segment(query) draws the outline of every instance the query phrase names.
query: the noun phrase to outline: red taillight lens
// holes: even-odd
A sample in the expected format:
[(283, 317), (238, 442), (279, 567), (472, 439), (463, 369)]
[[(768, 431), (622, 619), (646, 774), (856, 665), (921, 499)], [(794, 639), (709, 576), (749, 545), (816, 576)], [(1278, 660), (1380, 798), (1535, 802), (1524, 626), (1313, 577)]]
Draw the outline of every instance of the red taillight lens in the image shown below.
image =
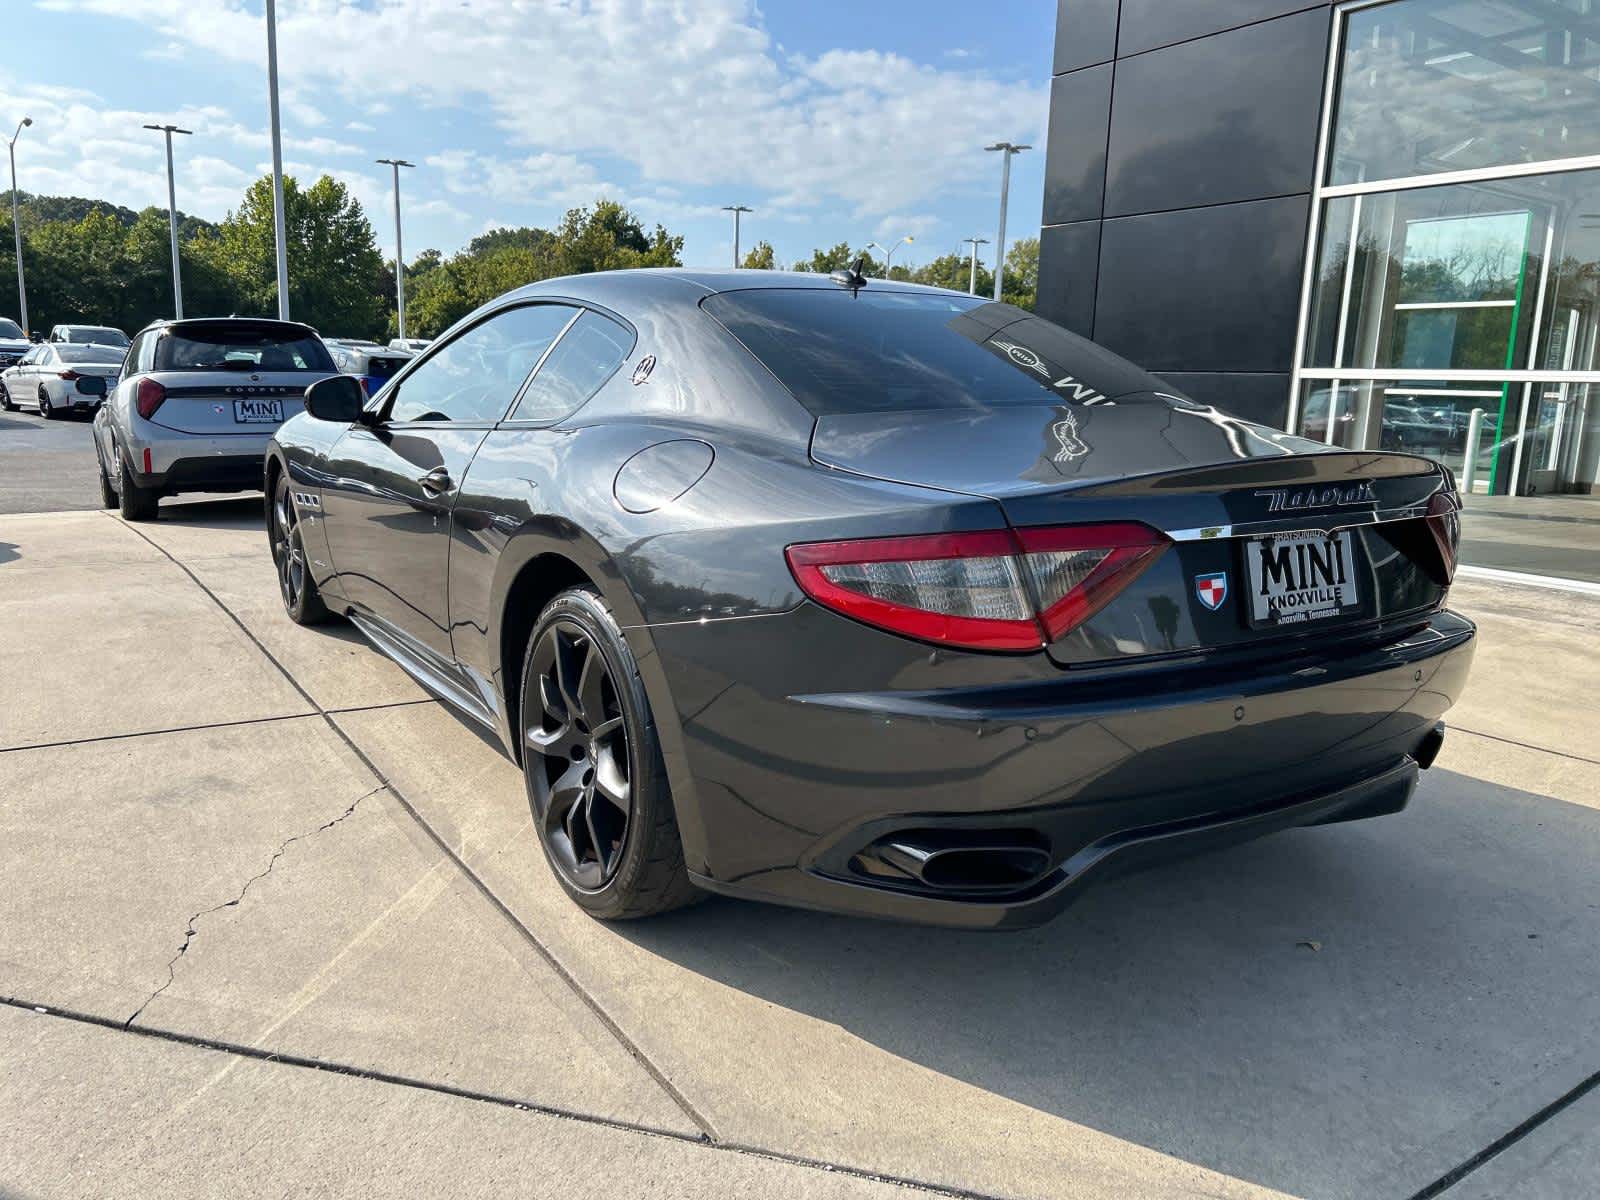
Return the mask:
[(80, 378), (79, 373), (69, 368), (58, 371), (58, 376), (63, 380), (70, 381), (74, 381)]
[(1054, 641), (1099, 611), (1151, 564), (1170, 542), (1151, 527), (1133, 523), (1108, 524), (1020, 529), (1017, 533), (1033, 587), (1041, 607), (1040, 617), (1049, 641)]
[(878, 627), (927, 641), (976, 649), (1014, 651), (1036, 651), (1091, 616), (1143, 571), (1168, 544), (1162, 535), (1142, 524), (1114, 524), (985, 531), (796, 545), (785, 551), (788, 562), (803, 591), (815, 602)]
[(1456, 569), (1460, 532), (1460, 504), (1456, 497), (1448, 492), (1442, 491), (1434, 494), (1428, 503), (1426, 523), (1439, 554), (1446, 586), (1452, 580)]
[(136, 407), (140, 416), (145, 419), (150, 419), (163, 403), (166, 397), (165, 386), (154, 380), (146, 378), (140, 381), (136, 394)]

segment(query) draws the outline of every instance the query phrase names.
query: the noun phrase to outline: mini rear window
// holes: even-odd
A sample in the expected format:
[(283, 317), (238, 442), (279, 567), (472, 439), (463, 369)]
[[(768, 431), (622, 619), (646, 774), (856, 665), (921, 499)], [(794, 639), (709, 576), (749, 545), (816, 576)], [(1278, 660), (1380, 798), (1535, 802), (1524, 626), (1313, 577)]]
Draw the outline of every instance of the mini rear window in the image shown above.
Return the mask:
[(335, 368), (326, 348), (318, 337), (287, 331), (263, 330), (259, 328), (191, 327), (167, 332), (158, 342), (155, 370), (331, 371)]
[(814, 415), (1093, 401), (1162, 387), (1158, 379), (1090, 342), (1021, 309), (961, 294), (875, 291), (870, 284), (863, 289), (765, 289), (719, 293), (702, 303)]

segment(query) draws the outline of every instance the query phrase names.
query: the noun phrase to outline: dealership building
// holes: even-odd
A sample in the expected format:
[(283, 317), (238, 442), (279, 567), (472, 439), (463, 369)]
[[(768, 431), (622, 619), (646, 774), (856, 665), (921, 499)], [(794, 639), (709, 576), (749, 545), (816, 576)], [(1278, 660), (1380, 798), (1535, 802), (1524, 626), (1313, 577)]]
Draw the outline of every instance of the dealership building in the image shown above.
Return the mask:
[(1408, 449), (1443, 460), (1489, 511), (1569, 510), (1585, 525), (1600, 509), (1600, 0), (1381, 0), (1312, 4), (1302, 0), (1059, 0), (1042, 221), (1038, 307), (1042, 313), (1159, 373), (1195, 399), (1347, 449)]

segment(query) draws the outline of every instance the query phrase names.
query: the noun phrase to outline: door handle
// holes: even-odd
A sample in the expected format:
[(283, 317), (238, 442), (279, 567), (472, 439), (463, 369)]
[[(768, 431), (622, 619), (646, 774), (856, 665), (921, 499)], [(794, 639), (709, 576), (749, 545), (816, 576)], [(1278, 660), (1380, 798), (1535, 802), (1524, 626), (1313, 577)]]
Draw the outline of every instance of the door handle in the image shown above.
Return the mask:
[(447, 470), (443, 467), (439, 467), (430, 471), (419, 479), (419, 484), (425, 492), (436, 493), (441, 493), (449, 489), (452, 484), (451, 478)]

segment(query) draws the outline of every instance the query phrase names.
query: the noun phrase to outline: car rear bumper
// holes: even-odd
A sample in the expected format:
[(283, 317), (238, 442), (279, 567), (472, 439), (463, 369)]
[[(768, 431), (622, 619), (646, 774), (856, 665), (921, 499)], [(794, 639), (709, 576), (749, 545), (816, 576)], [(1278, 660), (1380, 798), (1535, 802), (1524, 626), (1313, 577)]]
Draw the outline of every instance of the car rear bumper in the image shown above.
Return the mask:
[(129, 464), (136, 484), (169, 495), (182, 492), (255, 490), (262, 488), (265, 454), (275, 427), (260, 434), (213, 436), (183, 434), (161, 430), (145, 422), (137, 422), (143, 426), (127, 444)]
[[(1287, 828), (1399, 812), (1439, 745), (1442, 717), (1463, 688), (1476, 636), (1471, 622), (1442, 610), (1386, 640), (1235, 665), (1203, 663), (1093, 677), (1053, 668), (1048, 676), (1001, 683), (978, 681), (946, 687), (822, 693), (781, 691), (757, 675), (797, 662), (786, 648), (804, 632), (811, 656), (832, 656), (812, 640), (822, 626), (839, 632), (846, 675), (862, 669), (853, 634), (803, 608), (794, 613), (699, 628), (657, 627), (651, 631), (673, 691), (716, 694), (696, 710), (679, 703), (667, 750), (691, 872), (709, 890), (834, 911), (974, 928), (1025, 927), (1054, 916), (1094, 880), (1126, 868)], [(920, 650), (895, 673), (914, 679), (970, 663), (991, 673), (999, 659)], [(753, 640), (763, 624), (776, 640), (764, 654)], [(742, 659), (742, 678), (717, 678)]]

